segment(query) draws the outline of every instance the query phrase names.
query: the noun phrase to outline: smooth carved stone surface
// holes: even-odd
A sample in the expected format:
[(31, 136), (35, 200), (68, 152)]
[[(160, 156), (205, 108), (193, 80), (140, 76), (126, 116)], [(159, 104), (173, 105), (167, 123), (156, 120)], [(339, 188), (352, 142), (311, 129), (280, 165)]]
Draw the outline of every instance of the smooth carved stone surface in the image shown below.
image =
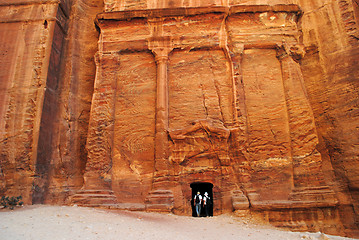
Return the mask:
[[(232, 123), (233, 109), (230, 109), (231, 104), (231, 84), (229, 76), (229, 69), (226, 65), (226, 59), (222, 50), (214, 51), (198, 50), (200, 51), (183, 52), (179, 51), (174, 52), (170, 57), (169, 64), (169, 112), (169, 125), (170, 129), (179, 129), (187, 127), (194, 121), (200, 119), (208, 119), (212, 120), (214, 125), (220, 126), (224, 123)], [(199, 81), (194, 81), (194, 79), (199, 79)]]
[[(248, 151), (252, 159), (251, 164), (252, 169), (258, 174), (251, 175), (255, 186), (262, 195), (263, 199), (272, 198), (274, 192), (277, 199), (287, 199), (292, 187), (293, 175), (293, 169), (291, 155), (290, 133), (282, 78), (280, 64), (276, 57), (276, 51), (273, 49), (249, 49), (244, 51), (243, 56), (243, 77), (244, 91), (246, 94), (246, 100), (248, 128), (249, 133), (248, 140)], [(260, 186), (265, 183), (267, 187), (262, 189)]]
[(120, 64), (118, 69), (116, 69), (116, 97), (114, 119), (115, 117), (114, 130), (114, 145), (112, 165), (113, 167), (112, 173), (113, 187), (118, 194), (118, 198), (120, 202), (143, 201), (151, 187), (150, 177), (153, 173), (154, 163), (153, 161), (154, 151), (155, 109), (156, 67), (152, 53), (143, 52), (141, 53), (132, 53), (124, 54), (119, 58)]

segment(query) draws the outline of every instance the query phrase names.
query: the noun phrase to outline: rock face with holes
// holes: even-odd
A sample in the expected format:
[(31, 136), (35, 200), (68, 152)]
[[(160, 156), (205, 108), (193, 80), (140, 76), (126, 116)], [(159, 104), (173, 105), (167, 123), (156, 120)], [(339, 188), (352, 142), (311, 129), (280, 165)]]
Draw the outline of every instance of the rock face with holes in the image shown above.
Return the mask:
[(355, 0), (330, 1), (274, 0), (207, 0), (165, 1), (149, 0), (43, 1), (17, 0), (11, 3), (0, 0), (0, 40), (0, 61), (6, 71), (1, 71), (0, 93), (0, 195), (23, 195), (26, 203), (53, 203), (135, 210), (166, 211), (189, 215), (193, 212), (193, 198), (196, 191), (207, 192), (213, 201), (211, 212), (215, 215), (234, 211), (262, 218), (276, 226), (305, 231), (322, 231), (332, 234), (358, 236), (358, 149), (358, 73), (358, 6)]

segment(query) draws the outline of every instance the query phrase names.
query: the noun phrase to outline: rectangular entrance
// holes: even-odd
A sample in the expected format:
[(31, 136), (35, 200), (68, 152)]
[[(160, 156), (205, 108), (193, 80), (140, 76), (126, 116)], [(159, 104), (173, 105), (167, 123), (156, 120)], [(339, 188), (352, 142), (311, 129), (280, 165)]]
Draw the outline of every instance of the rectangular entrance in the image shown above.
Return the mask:
[[(202, 182), (193, 182), (195, 183), (191, 183), (190, 186), (192, 189), (192, 201), (191, 199), (192, 215), (193, 217), (197, 217), (197, 215), (195, 207), (195, 201), (194, 199), (197, 193), (199, 192), (203, 199), (203, 198), (206, 192), (207, 193), (210, 199), (209, 205), (207, 206), (208, 214), (209, 216), (213, 216), (213, 202), (214, 204), (213, 197), (213, 185), (212, 183)], [(206, 215), (206, 210), (204, 206), (203, 205), (203, 200), (202, 202), (200, 217), (205, 217)]]

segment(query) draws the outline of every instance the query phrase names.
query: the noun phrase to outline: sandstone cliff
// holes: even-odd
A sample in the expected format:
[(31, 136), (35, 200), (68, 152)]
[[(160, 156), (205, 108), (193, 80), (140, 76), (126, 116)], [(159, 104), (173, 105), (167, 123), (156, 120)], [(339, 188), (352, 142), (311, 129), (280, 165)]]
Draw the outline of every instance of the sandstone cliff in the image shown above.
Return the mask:
[(234, 211), (263, 217), (274, 225), (299, 230), (321, 231), (357, 237), (359, 204), (358, 179), (358, 95), (359, 59), (358, 4), (356, 0), (323, 0), (314, 2), (303, 0), (252, 1), (186, 0), (182, 1), (128, 0), (72, 0), (5, 1), (0, 0), (0, 60), (2, 68), (0, 81), (0, 195), (22, 195), (26, 203), (78, 204), (142, 210), (173, 211), (178, 214), (190, 214), (192, 190), (205, 183), (216, 201), (213, 214)]

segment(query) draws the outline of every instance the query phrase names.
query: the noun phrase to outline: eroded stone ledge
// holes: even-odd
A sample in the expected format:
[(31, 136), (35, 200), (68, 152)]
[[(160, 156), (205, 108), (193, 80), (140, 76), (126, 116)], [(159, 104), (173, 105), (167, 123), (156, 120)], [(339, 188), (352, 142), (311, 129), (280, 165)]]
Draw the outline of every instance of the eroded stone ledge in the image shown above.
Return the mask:
[(286, 5), (282, 4), (270, 6), (271, 5), (240, 5), (228, 7), (223, 6), (201, 7), (179, 8), (150, 9), (142, 10), (131, 10), (111, 12), (107, 12), (98, 14), (96, 19), (97, 21), (108, 20), (129, 20), (135, 18), (159, 18), (164, 17), (185, 16), (189, 16), (205, 14), (212, 13), (220, 13), (224, 14), (231, 15), (238, 13), (242, 13), (275, 12), (296, 12), (299, 16), (302, 12), (298, 5), (290, 4)]

